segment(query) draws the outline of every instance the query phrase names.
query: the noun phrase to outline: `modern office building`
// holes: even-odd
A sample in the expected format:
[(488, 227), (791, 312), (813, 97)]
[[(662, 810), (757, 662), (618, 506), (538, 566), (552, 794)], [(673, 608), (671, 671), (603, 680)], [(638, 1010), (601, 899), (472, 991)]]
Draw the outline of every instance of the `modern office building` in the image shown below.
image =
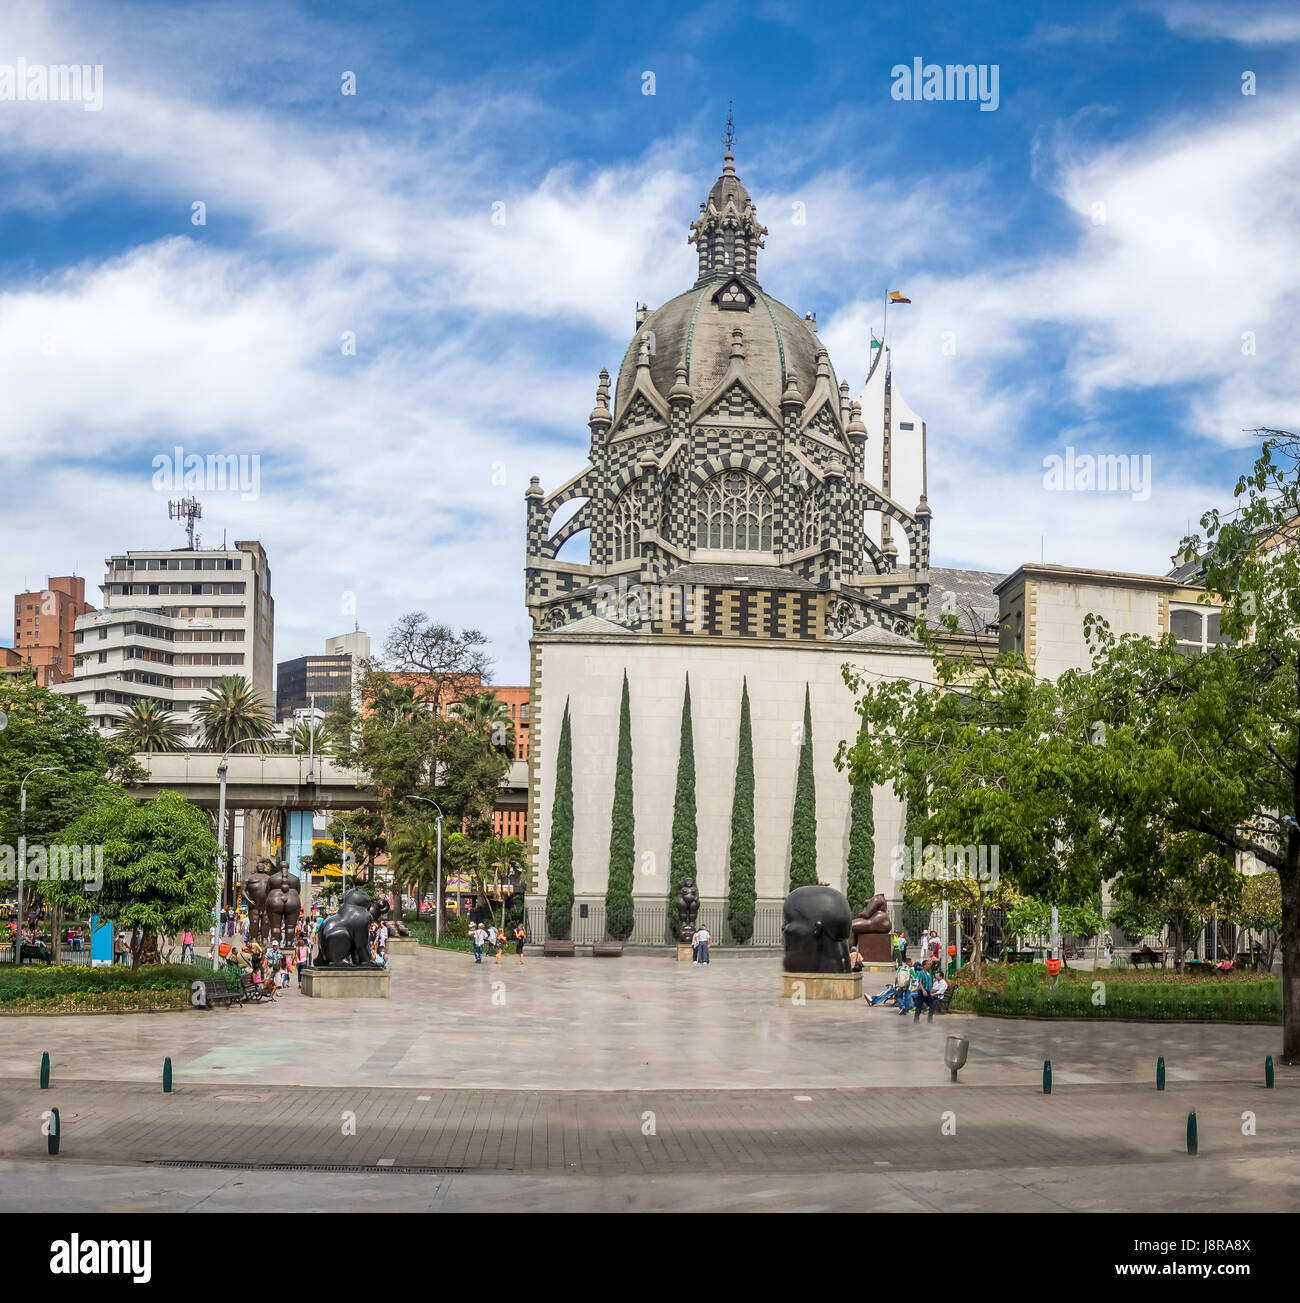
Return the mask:
[(85, 600), (85, 579), (78, 576), (55, 576), (48, 578), (45, 589), (16, 594), (14, 601), (14, 650), (24, 662), (35, 670), (37, 683), (47, 687), (73, 679), (75, 623), (78, 617), (93, 612), (94, 607)]
[(340, 697), (357, 686), (362, 664), (370, 657), (370, 637), (360, 630), (326, 639), (324, 654), (307, 655), (278, 663), (276, 677), (276, 721), (281, 724), (308, 710), (313, 704), (318, 711), (326, 711)]
[(100, 729), (112, 729), (115, 719), (142, 698), (155, 698), (191, 728), (191, 740), (198, 740), (195, 710), (218, 680), (229, 675), (244, 676), (268, 705), (272, 702), (274, 611), (269, 564), (260, 542), (238, 540), (230, 550), (193, 548), (131, 552), (110, 557), (102, 588), (104, 609), (78, 617), (74, 632), (75, 678), (58, 689), (78, 699)]

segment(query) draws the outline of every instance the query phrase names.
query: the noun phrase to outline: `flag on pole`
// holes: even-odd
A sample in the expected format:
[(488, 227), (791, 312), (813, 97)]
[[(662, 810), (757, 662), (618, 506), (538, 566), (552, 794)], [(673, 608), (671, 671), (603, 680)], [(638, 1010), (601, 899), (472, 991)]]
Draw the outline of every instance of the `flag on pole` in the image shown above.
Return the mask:
[(910, 304), (911, 300), (900, 291), (892, 290), (888, 293), (890, 303), (895, 304)]

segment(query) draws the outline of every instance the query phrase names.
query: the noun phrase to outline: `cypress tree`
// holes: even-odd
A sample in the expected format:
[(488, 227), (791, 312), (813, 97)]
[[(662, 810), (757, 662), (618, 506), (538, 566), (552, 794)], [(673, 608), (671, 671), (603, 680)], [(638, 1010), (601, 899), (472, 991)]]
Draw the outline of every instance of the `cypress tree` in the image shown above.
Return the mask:
[(796, 790), (793, 810), (789, 883), (790, 889), (818, 883), (816, 839), (816, 803), (813, 762), (811, 717), (809, 688), (806, 684), (802, 743), (800, 749)]
[(754, 817), (754, 771), (752, 737), (747, 681), (743, 681), (739, 730), (738, 754), (732, 807), (728, 889), (728, 920), (733, 939), (739, 944), (745, 944), (753, 935), (756, 904), (755, 838)]
[(623, 681), (611, 828), (609, 866), (605, 903), (606, 931), (611, 940), (626, 941), (634, 927), (635, 831), (633, 800), (633, 774), (629, 687), (626, 670)]
[(571, 936), (574, 893), (573, 866), (573, 829), (574, 821), (572, 751), (569, 703), (566, 698), (556, 762), (556, 774), (548, 852), (546, 915), (547, 932), (551, 938), (567, 940)]
[(698, 840), (696, 806), (695, 769), (689, 676), (687, 674), (682, 709), (678, 766), (673, 820), (667, 912), (670, 940), (677, 941), (680, 925), (676, 904), (677, 893), (683, 881), (696, 879), (696, 857)]
[(850, 907), (855, 917), (860, 914), (869, 899), (876, 894), (874, 879), (874, 807), (872, 786), (868, 783), (853, 786), (851, 793), (851, 816), (847, 862), (845, 893)]

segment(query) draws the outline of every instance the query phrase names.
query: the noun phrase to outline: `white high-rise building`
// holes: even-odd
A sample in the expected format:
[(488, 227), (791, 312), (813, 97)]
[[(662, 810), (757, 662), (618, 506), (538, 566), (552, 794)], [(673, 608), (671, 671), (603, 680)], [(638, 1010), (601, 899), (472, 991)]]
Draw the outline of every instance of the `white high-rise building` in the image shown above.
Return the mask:
[(99, 729), (112, 729), (116, 719), (141, 698), (155, 698), (189, 728), (192, 742), (199, 740), (195, 709), (222, 676), (241, 675), (272, 707), (274, 612), (269, 566), (261, 543), (237, 540), (232, 550), (185, 548), (163, 551), (135, 551), (107, 558), (101, 610), (76, 619), (74, 639), (75, 678), (57, 689), (79, 700)]

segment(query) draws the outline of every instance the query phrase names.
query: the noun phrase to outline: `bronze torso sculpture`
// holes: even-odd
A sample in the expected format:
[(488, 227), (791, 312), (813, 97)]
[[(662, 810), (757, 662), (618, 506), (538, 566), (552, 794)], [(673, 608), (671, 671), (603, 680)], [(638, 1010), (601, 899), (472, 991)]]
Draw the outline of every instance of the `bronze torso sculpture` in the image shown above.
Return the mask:
[(315, 963), (317, 967), (374, 967), (370, 956), (369, 929), (372, 922), (379, 922), (388, 907), (386, 901), (372, 899), (368, 893), (358, 888), (352, 888), (342, 896), (338, 912), (324, 919), (318, 934), (318, 945)]
[(268, 926), (266, 911), (267, 898), (271, 888), (271, 875), (259, 869), (243, 880), (242, 889), (244, 898), (248, 906), (249, 924), (249, 940), (265, 944)]
[(889, 962), (892, 958), (892, 924), (883, 894), (877, 894), (868, 901), (860, 913), (851, 923), (853, 942), (865, 962)]
[(284, 941), (292, 940), (297, 921), (301, 913), (300, 878), (283, 867), (269, 876), (265, 907), (269, 933)]
[(833, 888), (818, 885), (797, 888), (789, 894), (783, 906), (784, 970), (788, 972), (817, 973), (849, 972), (847, 940), (850, 931), (851, 911), (843, 894)]
[(681, 884), (675, 901), (679, 923), (679, 939), (684, 942), (689, 942), (695, 930), (695, 925), (700, 903), (698, 888), (692, 879), (686, 879)]

